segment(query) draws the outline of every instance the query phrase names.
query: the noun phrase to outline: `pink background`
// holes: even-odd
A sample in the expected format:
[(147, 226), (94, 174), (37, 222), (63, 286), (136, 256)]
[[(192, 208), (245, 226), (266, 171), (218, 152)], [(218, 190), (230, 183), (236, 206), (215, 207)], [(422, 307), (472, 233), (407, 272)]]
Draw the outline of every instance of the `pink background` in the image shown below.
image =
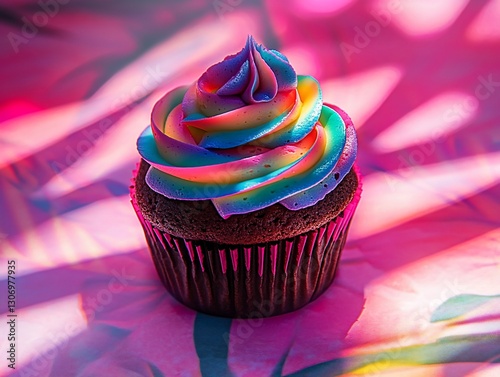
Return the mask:
[[(288, 1), (215, 0), (145, 1), (16, 0), (0, 7), (0, 222), (1, 274), (1, 355), (8, 350), (6, 319), (7, 260), (16, 260), (17, 370), (9, 369), (3, 356), (0, 372), (7, 376), (398, 376), (460, 376), (491, 377), (500, 375), (500, 10), (500, 1), (447, 0), (433, 1), (394, 0)], [(135, 149), (136, 138), (148, 123), (152, 105), (167, 90), (194, 81), (209, 65), (242, 48), (247, 34), (287, 55), (298, 73), (313, 75), (320, 81), (325, 99), (345, 109), (352, 116), (360, 139), (358, 163), (364, 176), (364, 190), (334, 284), (321, 298), (298, 312), (273, 318), (245, 321), (208, 317), (184, 308), (164, 291), (150, 260), (140, 225), (128, 200), (129, 179), (139, 157)]]

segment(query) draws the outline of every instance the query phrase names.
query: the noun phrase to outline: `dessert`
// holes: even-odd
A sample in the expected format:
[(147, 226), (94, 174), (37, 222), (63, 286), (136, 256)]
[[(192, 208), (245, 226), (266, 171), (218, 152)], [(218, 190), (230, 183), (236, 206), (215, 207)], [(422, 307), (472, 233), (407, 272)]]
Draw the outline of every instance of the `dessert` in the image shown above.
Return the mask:
[(142, 158), (132, 182), (131, 191), (132, 203), (144, 229), (148, 244), (159, 275), (168, 291), (181, 302), (192, 308), (209, 314), (232, 317), (253, 317), (277, 315), (297, 309), (318, 297), (332, 282), (340, 254), (345, 242), (350, 222), (361, 194), (361, 176), (354, 164), (357, 148), (355, 131), (350, 117), (337, 107), (324, 104), (319, 83), (313, 77), (297, 75), (285, 56), (274, 50), (268, 50), (250, 37), (241, 51), (208, 68), (194, 84), (172, 90), (157, 102), (152, 111), (151, 123), (139, 137), (137, 147)]

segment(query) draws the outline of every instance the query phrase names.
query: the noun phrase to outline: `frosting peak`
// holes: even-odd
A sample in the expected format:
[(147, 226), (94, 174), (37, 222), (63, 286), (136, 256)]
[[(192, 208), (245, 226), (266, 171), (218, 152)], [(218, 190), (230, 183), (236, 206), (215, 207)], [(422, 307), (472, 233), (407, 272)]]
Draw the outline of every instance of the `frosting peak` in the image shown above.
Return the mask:
[(212, 66), (192, 85), (174, 89), (157, 102), (152, 111), (151, 126), (147, 127), (138, 140), (139, 154), (152, 165), (146, 176), (147, 183), (153, 190), (170, 198), (182, 200), (211, 199), (222, 217), (254, 211), (278, 203), (293, 210), (313, 205), (334, 189), (352, 167), (356, 154), (356, 136), (351, 122), (346, 122), (335, 108), (324, 104), (319, 83), (310, 76), (297, 76), (287, 59), (280, 53), (257, 44), (251, 36), (240, 52)]
[(242, 101), (241, 105), (268, 102), (275, 98), (279, 91), (287, 91), (295, 89), (297, 85), (297, 77), (295, 71), (284, 56), (277, 51), (268, 49), (256, 43), (252, 36), (249, 36), (245, 46), (239, 53), (227, 57), (222, 61), (208, 68), (198, 81), (198, 98), (202, 102), (213, 94), (228, 100), (228, 97), (236, 103), (238, 99)]

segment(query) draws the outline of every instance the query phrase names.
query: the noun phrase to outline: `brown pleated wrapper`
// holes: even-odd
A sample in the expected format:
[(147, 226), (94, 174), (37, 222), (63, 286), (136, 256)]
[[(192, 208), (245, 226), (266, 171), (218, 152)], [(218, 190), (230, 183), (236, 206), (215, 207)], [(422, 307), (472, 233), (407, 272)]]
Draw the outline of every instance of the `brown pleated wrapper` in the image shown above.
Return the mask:
[(135, 197), (135, 187), (131, 186), (131, 202), (142, 225), (155, 267), (161, 280), (166, 288), (178, 301), (195, 310), (217, 316), (240, 318), (262, 318), (287, 313), (300, 308), (317, 298), (328, 288), (333, 281), (342, 250), (344, 246), (352, 217), (359, 201), (362, 189), (361, 176), (356, 165), (354, 169), (358, 178), (358, 187), (352, 200), (338, 216), (319, 228), (287, 239), (252, 245), (227, 245), (209, 241), (189, 240), (173, 236), (156, 228), (142, 216)]

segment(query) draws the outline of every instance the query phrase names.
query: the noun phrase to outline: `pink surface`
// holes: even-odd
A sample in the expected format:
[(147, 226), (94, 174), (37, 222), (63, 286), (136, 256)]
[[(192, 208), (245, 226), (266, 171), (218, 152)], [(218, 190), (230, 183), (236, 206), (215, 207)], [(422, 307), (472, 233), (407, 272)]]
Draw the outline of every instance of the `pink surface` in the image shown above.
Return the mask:
[[(180, 2), (70, 1), (46, 9), (36, 1), (17, 0), (1, 7), (0, 158), (0, 234), (2, 286), (1, 353), (7, 352), (7, 260), (16, 260), (17, 315), (16, 370), (9, 369), (3, 356), (0, 371), (5, 376), (405, 376), (498, 376), (500, 356), (500, 110), (500, 1), (452, 0), (430, 2), (386, 0), (300, 1), (214, 1), (192, 0)], [(138, 158), (134, 142), (149, 120), (151, 107), (169, 89), (192, 82), (211, 64), (240, 49), (249, 32), (270, 48), (277, 48), (287, 56), (298, 73), (311, 74), (321, 83), (325, 100), (347, 110), (357, 127), (359, 142), (358, 164), (364, 177), (363, 196), (357, 210), (335, 282), (321, 298), (297, 312), (269, 319), (231, 320), (200, 315), (179, 305), (164, 291), (151, 263), (142, 232), (128, 199), (128, 183)]]

